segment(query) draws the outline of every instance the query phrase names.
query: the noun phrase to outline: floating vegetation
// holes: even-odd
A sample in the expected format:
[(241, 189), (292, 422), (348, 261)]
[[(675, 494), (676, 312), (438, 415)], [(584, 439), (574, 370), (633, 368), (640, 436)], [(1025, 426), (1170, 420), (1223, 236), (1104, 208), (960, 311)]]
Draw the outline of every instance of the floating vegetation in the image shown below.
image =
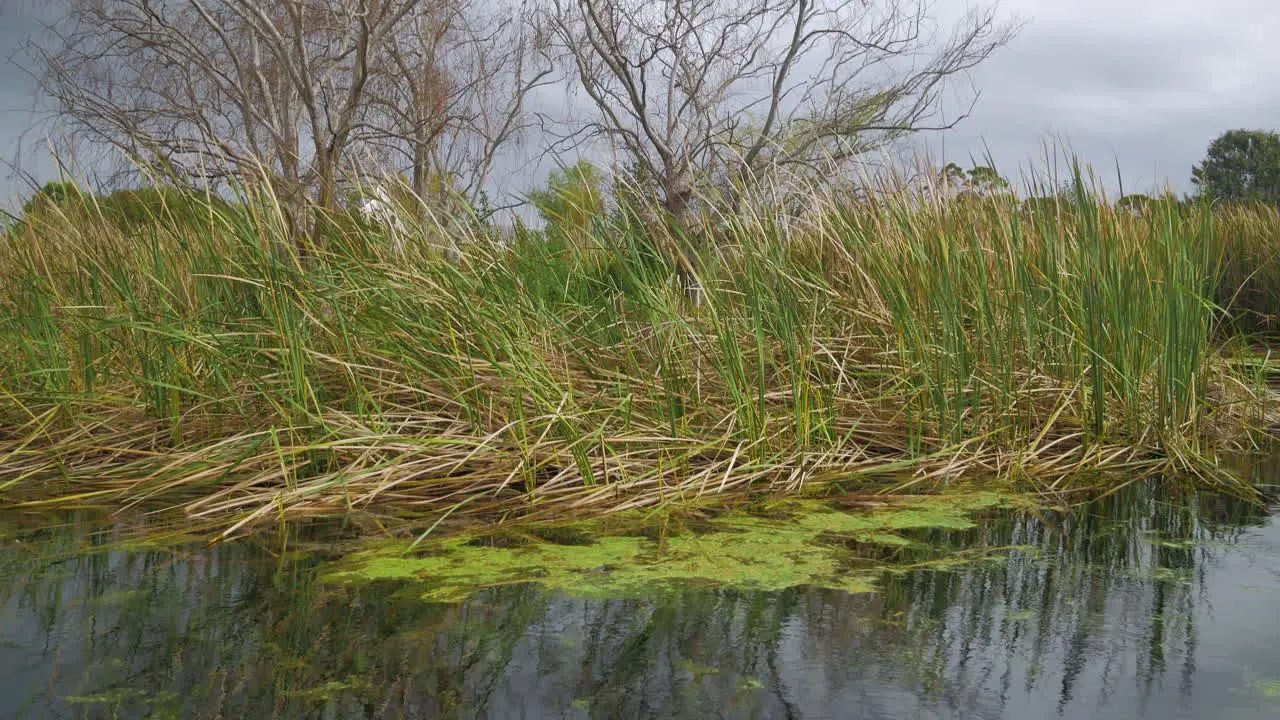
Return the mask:
[(1272, 703), (1280, 703), (1280, 678), (1265, 676), (1258, 676), (1252, 673), (1246, 673), (1246, 685), (1250, 692), (1255, 695), (1266, 699)]
[(1274, 679), (1256, 682), (1251, 686), (1269, 698), (1280, 699), (1280, 680)]
[[(676, 509), (646, 520), (632, 512), (577, 523), (493, 526), (464, 535), (433, 534), (408, 553), (409, 542), (362, 546), (362, 556), (343, 561), (340, 554), (361, 545), (340, 522), (307, 522), (290, 527), (287, 553), (280, 538), (261, 532), (241, 542), (148, 547), (115, 542), (139, 535), (127, 525), (145, 515), (61, 515), (40, 520), (28, 513), (0, 515), (17, 533), (0, 547), (0, 663), (17, 671), (0, 678), (0, 717), (324, 717), (437, 718), (600, 715), (677, 718), (784, 716), (783, 691), (802, 715), (840, 715), (852, 698), (893, 709), (894, 717), (1135, 717), (1142, 714), (1273, 719), (1277, 649), (1273, 596), (1280, 584), (1270, 561), (1280, 546), (1280, 530), (1259, 505), (1166, 482), (1138, 483), (1084, 506), (1028, 507), (1025, 496), (967, 492), (931, 498), (793, 500), (764, 497), (743, 505)], [(769, 584), (801, 583), (773, 592), (720, 582), (710, 553), (732, 553), (727, 568), (795, 562), (769, 553), (787, 544), (818, 578), (788, 577), (771, 567)], [(517, 560), (522, 554), (565, 551), (580, 553), (547, 584)], [(424, 574), (424, 559), (448, 571), (450, 548), (502, 564), (493, 572), (457, 567), (443, 580)], [(634, 563), (623, 594), (609, 598), (605, 582), (623, 568), (601, 550), (611, 546)], [(460, 604), (422, 600), (473, 592), (470, 581), (489, 584)], [(361, 570), (385, 570), (391, 581), (369, 581)], [(875, 593), (844, 592), (830, 587), (875, 588)], [(835, 705), (832, 687), (848, 688)]]
[[(575, 597), (598, 598), (648, 595), (678, 585), (712, 585), (754, 590), (776, 590), (807, 585), (857, 593), (874, 591), (878, 574), (895, 566), (894, 553), (917, 544), (910, 537), (915, 531), (971, 529), (977, 512), (1013, 503), (1009, 496), (980, 492), (904, 499), (884, 508), (856, 510), (840, 509), (825, 501), (795, 499), (773, 503), (767, 515), (736, 511), (656, 534), (640, 520), (592, 521), (541, 533), (543, 537), (574, 538), (568, 543), (535, 539), (538, 531), (500, 535), (498, 540), (474, 535), (455, 536), (420, 547), (421, 552), (407, 554), (402, 543), (382, 542), (352, 554), (328, 577), (335, 581), (413, 580), (422, 582), (424, 598), (445, 602), (460, 601), (479, 589), (532, 581)], [(988, 559), (988, 549), (978, 548), (943, 557), (900, 558), (896, 561), (912, 567), (928, 564), (938, 568)]]

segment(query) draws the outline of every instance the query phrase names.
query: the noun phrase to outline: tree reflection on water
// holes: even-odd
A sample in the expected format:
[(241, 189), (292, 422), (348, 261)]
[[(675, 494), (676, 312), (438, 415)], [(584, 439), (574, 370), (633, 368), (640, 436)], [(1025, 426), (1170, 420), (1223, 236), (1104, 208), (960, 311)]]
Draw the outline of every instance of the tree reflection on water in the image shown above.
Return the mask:
[[(1270, 717), (1266, 693), (1248, 691), (1250, 680), (1266, 681), (1265, 667), (1280, 668), (1273, 617), (1249, 616), (1251, 606), (1273, 607), (1280, 581), (1271, 570), (1280, 539), (1262, 507), (1224, 497), (1137, 484), (1079, 510), (1057, 513), (997, 512), (971, 530), (917, 532), (910, 547), (865, 549), (885, 566), (877, 593), (853, 594), (802, 587), (772, 593), (703, 588), (657, 589), (649, 597), (582, 601), (522, 583), (483, 590), (461, 605), (428, 604), (410, 583), (331, 586), (318, 580), (340, 536), (325, 526), (295, 531), (292, 547), (311, 551), (282, 560), (268, 542), (162, 548), (119, 546), (122, 528), (95, 533), (88, 518), (66, 517), (58, 528), (10, 517), (0, 520), (0, 664), (14, 669), (0, 679), (0, 715), (23, 717), (663, 717), (960, 717), (971, 718), (1160, 716), (1178, 710), (1239, 708), (1243, 716)], [(945, 563), (973, 549), (1019, 547), (983, 562)], [(1217, 643), (1206, 664), (1202, 646)], [(1266, 642), (1249, 643), (1249, 627)]]

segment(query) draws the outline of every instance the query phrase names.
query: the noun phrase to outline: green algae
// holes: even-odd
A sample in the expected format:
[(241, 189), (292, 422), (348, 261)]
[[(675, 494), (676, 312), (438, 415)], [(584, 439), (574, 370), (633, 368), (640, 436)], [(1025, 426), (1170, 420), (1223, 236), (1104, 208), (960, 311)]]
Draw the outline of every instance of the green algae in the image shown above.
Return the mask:
[(349, 692), (365, 689), (366, 683), (361, 679), (353, 677), (341, 681), (335, 680), (326, 682), (318, 686), (301, 690), (286, 690), (285, 695), (306, 700), (321, 702), (335, 699)]
[(187, 546), (192, 546), (203, 544), (207, 539), (193, 533), (173, 532), (165, 532), (139, 536), (139, 537), (117, 540), (106, 545), (103, 549), (115, 550), (132, 553), (156, 551), (166, 551)]
[[(870, 563), (856, 550), (863, 545), (876, 549), (879, 557), (916, 544), (906, 533), (925, 530), (966, 530), (975, 527), (974, 513), (1010, 503), (1008, 498), (991, 492), (906, 499), (882, 508), (849, 510), (816, 500), (791, 500), (774, 505), (767, 516), (737, 510), (675, 531), (652, 532), (652, 526), (634, 526), (619, 534), (616, 525), (600, 521), (537, 529), (513, 536), (458, 536), (428, 544), (419, 555), (406, 554), (403, 545), (384, 543), (367, 546), (344, 559), (327, 577), (335, 582), (410, 581), (421, 583), (424, 599), (455, 603), (484, 588), (530, 582), (579, 598), (634, 597), (682, 586), (721, 586), (752, 590), (780, 590), (804, 585), (851, 592), (874, 592), (878, 574), (893, 567), (880, 559)], [(971, 563), (983, 553), (933, 559), (931, 565), (942, 568)]]
[(1280, 678), (1264, 676), (1259, 676), (1252, 673), (1246, 673), (1246, 687), (1254, 695), (1264, 699), (1269, 703), (1274, 703), (1280, 700)]
[(1280, 699), (1280, 680), (1271, 679), (1271, 680), (1254, 681), (1253, 688), (1268, 698)]
[(700, 678), (709, 675), (715, 675), (720, 673), (720, 669), (714, 666), (704, 665), (688, 659), (683, 659), (678, 663), (677, 668), (680, 672), (686, 673), (696, 678)]
[(65, 702), (76, 705), (116, 705), (143, 697), (147, 694), (141, 690), (128, 688), (120, 688), (89, 695), (69, 695), (62, 698)]
[(746, 691), (763, 689), (765, 686), (762, 681), (755, 677), (747, 676), (742, 679), (738, 686), (740, 690)]

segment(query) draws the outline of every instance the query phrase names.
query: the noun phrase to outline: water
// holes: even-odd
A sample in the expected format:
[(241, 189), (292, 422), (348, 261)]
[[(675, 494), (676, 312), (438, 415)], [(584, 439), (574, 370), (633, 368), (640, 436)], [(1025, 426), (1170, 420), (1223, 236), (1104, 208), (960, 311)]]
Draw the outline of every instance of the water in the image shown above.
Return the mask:
[[(1219, 497), (1138, 487), (1083, 509), (1064, 513), (989, 512), (973, 530), (909, 532), (914, 545), (893, 550), (872, 594), (805, 588), (765, 592), (698, 586), (621, 598), (581, 599), (526, 583), (491, 587), (458, 604), (423, 602), (420, 583), (388, 582), (351, 586), (321, 580), (348, 541), (343, 532), (321, 526), (296, 535), (282, 557), (278, 536), (220, 546), (118, 547), (87, 517), (64, 517), (62, 527), (49, 529), (49, 519), (0, 514), (0, 717), (563, 718), (1276, 718), (1280, 713), (1280, 527), (1263, 508)], [(956, 566), (936, 560), (985, 556)], [(974, 554), (972, 549), (1019, 547)]]

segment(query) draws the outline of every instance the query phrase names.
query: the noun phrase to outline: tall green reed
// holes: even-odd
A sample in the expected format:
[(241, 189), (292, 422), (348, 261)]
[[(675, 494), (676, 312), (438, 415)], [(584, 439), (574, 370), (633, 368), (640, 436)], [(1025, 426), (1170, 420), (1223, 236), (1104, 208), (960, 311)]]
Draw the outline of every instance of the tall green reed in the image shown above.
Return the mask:
[[(964, 452), (987, 470), (1010, 467), (1000, 456), (1021, 454), (1027, 468), (1048, 448), (1080, 454), (1101, 446), (1195, 454), (1206, 431), (1242, 440), (1232, 402), (1255, 405), (1263, 396), (1232, 377), (1215, 336), (1224, 251), (1219, 221), (1208, 208), (1168, 208), (1139, 217), (1113, 210), (1076, 169), (1073, 193), (1031, 210), (1003, 197), (944, 201), (892, 187), (856, 201), (814, 188), (811, 211), (799, 217), (763, 203), (677, 232), (625, 206), (565, 233), (450, 225), (456, 258), (439, 241), (446, 229), (422, 222), (404, 234), (338, 215), (327, 220), (301, 255), (286, 211), (270, 195), (252, 195), (126, 229), (89, 207), (32, 219), (0, 240), (0, 411), (33, 477), (52, 462), (86, 483), (104, 467), (89, 463), (89, 436), (115, 433), (107, 447), (155, 492), (196, 485), (238, 508), (265, 493), (300, 504), (329, 497), (464, 499), (478, 493), (588, 492), (604, 482), (659, 496), (780, 480), (788, 487), (856, 472), (944, 471)], [(691, 257), (704, 290), (694, 303), (678, 282), (675, 247)], [(66, 442), (34, 441), (29, 427), (47, 428), (52, 407)]]

